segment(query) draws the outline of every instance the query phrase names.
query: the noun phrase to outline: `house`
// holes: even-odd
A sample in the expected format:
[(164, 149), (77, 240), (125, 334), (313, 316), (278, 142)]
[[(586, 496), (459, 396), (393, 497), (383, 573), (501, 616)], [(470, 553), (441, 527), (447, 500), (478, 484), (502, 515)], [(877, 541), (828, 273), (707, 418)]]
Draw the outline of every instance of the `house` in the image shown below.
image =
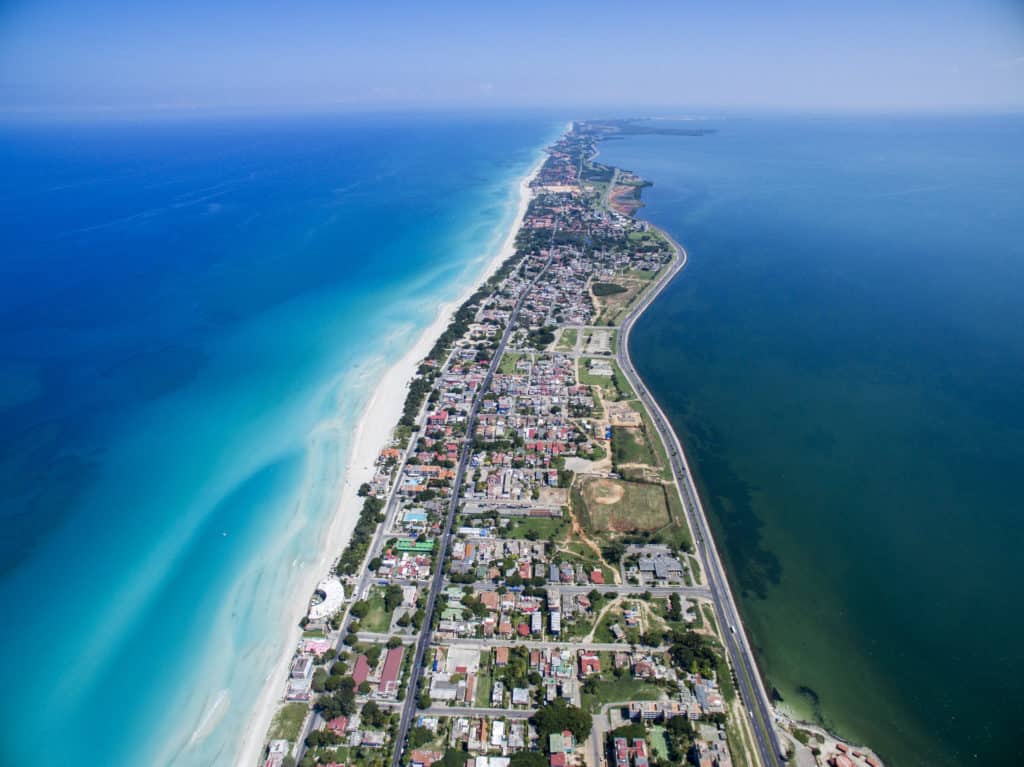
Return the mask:
[(630, 747), (625, 737), (616, 737), (612, 745), (612, 749), (615, 755), (615, 767), (630, 767)]
[(570, 731), (566, 730), (561, 733), (553, 733), (549, 735), (549, 752), (553, 754), (560, 752), (566, 754), (571, 754), (575, 747), (573, 736)]
[(326, 730), (338, 736), (343, 736), (347, 730), (349, 719), (345, 716), (339, 716), (326, 722)]
[(423, 749), (414, 749), (410, 755), (410, 767), (430, 767), (433, 763), (442, 759), (444, 755), (442, 752), (438, 751)]
[(386, 735), (383, 731), (371, 730), (362, 730), (360, 745), (371, 748), (381, 748), (384, 744), (386, 739)]
[(276, 739), (269, 742), (267, 759), (263, 763), (264, 767), (281, 767), (290, 749), (288, 740)]
[(588, 675), (601, 672), (600, 660), (597, 653), (586, 651), (580, 653), (579, 660), (580, 676), (588, 676)]
[(314, 665), (314, 659), (310, 656), (303, 655), (296, 658), (293, 662), (290, 669), (290, 679), (305, 679), (311, 677)]
[(495, 649), (495, 666), (502, 667), (507, 666), (509, 659), (509, 647), (501, 646)]

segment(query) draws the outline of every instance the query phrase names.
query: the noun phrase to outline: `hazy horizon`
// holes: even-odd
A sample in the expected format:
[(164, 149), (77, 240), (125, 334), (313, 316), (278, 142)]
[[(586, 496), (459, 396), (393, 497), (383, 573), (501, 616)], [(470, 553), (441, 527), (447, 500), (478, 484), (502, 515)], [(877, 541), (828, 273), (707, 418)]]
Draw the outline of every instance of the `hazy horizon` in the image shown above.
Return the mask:
[(426, 6), (400, 2), (380, 7), (314, 1), (299, 8), (229, 2), (210, 7), (192, 0), (157, 8), (110, 0), (82, 4), (48, 0), (7, 3), (0, 11), (0, 114), (225, 111), (300, 111), (456, 108), (478, 110), (521, 108), (580, 112), (608, 106), (656, 113), (665, 110), (828, 112), (1002, 111), (1024, 109), (1024, 5), (1003, 0), (884, 3), (872, 1), (841, 8), (798, 0), (773, 5), (743, 1), (729, 6), (656, 2), (628, 7), (569, 1), (550, 8), (535, 2), (491, 9), (453, 1)]

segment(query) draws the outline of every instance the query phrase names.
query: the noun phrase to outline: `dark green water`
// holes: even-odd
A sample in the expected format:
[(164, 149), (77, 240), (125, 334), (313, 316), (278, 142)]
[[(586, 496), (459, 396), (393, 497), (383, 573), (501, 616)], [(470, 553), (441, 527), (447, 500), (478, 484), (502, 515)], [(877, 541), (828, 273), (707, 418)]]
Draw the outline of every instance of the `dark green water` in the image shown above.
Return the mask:
[(734, 120), (712, 122), (721, 132), (700, 138), (645, 136), (604, 143), (601, 158), (653, 179), (642, 215), (671, 231), (689, 250), (690, 264), (640, 321), (632, 340), (634, 358), (685, 442), (765, 677), (791, 710), (875, 747), (891, 765), (1017, 764), (1021, 758), (1024, 684), (1021, 478), (1024, 462), (1024, 117), (938, 119)]

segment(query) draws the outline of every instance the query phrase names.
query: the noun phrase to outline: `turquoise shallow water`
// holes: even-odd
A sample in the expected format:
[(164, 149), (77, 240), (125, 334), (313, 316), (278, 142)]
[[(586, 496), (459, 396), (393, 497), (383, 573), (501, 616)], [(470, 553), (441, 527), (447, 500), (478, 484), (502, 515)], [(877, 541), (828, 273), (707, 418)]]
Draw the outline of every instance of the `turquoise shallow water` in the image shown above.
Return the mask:
[[(454, 299), (476, 279), (513, 222), (520, 179), (562, 126), (544, 116), (393, 115), (280, 119), (211, 119), (8, 125), (0, 129), (0, 167), (4, 168), (0, 238), (0, 596), (6, 614), (0, 630), (0, 670), (8, 690), (0, 704), (0, 764), (66, 765), (78, 762), (208, 764), (229, 762), (253, 700), (282, 650), (287, 625), (274, 612), (318, 549), (338, 491), (352, 430), (375, 382), (433, 318), (440, 302)], [(206, 715), (215, 726), (204, 738), (191, 738)]]
[(874, 746), (893, 766), (1018, 764), (1024, 688), (1020, 558), (1024, 529), (1019, 481), (1024, 465), (1024, 117), (935, 118), (708, 120), (720, 132), (699, 138), (645, 136), (604, 143), (601, 158), (654, 180), (641, 215), (665, 227), (687, 247), (691, 262), (640, 321), (632, 338), (634, 360), (684, 438), (764, 673), (789, 708)]

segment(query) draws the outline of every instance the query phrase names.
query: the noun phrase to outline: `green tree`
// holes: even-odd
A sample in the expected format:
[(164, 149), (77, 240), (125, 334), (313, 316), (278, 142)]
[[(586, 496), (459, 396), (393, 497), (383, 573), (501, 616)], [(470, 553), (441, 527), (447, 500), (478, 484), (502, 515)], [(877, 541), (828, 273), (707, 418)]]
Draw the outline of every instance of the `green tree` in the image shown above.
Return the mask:
[(581, 742), (589, 736), (592, 726), (591, 716), (578, 707), (570, 705), (561, 697), (550, 703), (546, 703), (539, 708), (531, 720), (541, 736), (542, 742), (545, 742), (550, 734), (570, 730), (577, 741)]
[(541, 752), (522, 750), (513, 753), (510, 758), (509, 767), (547, 767), (548, 761)]
[(430, 730), (422, 726), (413, 727), (409, 732), (408, 739), (408, 746), (413, 749), (419, 748), (424, 745), (432, 741), (434, 737), (434, 733)]
[(625, 544), (619, 540), (615, 540), (605, 544), (602, 548), (602, 554), (606, 561), (613, 563), (617, 563), (621, 560), (625, 553)]
[(385, 589), (384, 601), (386, 613), (392, 613), (401, 605), (403, 597), (402, 588), (396, 585), (390, 585)]

